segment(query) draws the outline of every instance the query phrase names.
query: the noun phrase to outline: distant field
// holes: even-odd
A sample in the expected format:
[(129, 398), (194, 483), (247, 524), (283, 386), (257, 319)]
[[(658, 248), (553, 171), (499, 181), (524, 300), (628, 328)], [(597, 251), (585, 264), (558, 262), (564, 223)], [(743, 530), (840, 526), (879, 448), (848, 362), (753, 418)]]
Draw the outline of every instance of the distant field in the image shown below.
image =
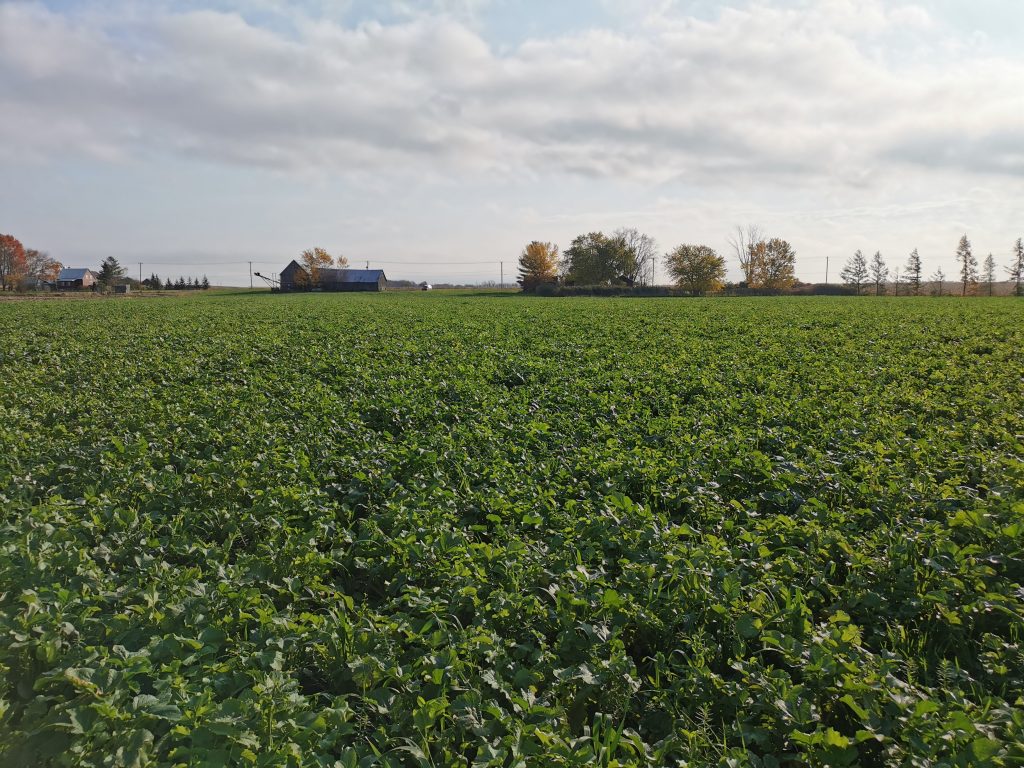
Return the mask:
[(272, 295), (263, 293), (142, 301), (5, 303), (0, 311), (0, 765), (299, 765), (306, 766), (1021, 765), (1024, 745), (1024, 301), (1009, 299), (544, 299), (476, 294)]

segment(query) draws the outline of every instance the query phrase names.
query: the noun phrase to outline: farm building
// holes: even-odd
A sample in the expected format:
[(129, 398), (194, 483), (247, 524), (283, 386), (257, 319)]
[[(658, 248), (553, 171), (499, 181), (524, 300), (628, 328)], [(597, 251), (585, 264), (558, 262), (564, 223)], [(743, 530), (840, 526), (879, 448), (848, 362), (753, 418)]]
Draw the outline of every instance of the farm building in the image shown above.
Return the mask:
[(291, 291), (319, 290), (326, 291), (368, 291), (377, 292), (386, 290), (387, 280), (383, 270), (373, 270), (322, 268), (318, 270), (318, 285), (311, 285), (307, 270), (294, 259), (280, 273), (280, 291)]
[(97, 275), (91, 269), (85, 268), (65, 268), (60, 270), (56, 282), (57, 289), (62, 290), (77, 290), (90, 289), (94, 288), (97, 282)]

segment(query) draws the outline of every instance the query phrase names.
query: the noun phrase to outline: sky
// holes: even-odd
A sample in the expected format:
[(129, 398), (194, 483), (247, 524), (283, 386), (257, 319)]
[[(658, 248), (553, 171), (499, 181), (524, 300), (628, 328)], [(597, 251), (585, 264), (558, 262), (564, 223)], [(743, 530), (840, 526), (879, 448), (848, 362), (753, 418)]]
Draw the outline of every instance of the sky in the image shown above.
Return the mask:
[(214, 284), (248, 285), (249, 267), (272, 275), (307, 247), (319, 246), (400, 279), (470, 282), (513, 280), (518, 256), (530, 240), (552, 241), (564, 250), (578, 234), (633, 226), (654, 237), (663, 253), (684, 242), (710, 245), (728, 258), (732, 280), (740, 277), (728, 240), (736, 226), (752, 224), (793, 244), (800, 280), (836, 282), (842, 265), (855, 250), (882, 254), (893, 270), (917, 247), (928, 275), (938, 267), (953, 275), (957, 242), (966, 232), (980, 260), (991, 251), (1002, 266), (1024, 228), (1024, 6), (1020, 0), (812, 0), (711, 2), (707, 0), (376, 0), (180, 0), (0, 0), (0, 229), (72, 266), (95, 266), (108, 255), (149, 276), (207, 275)]

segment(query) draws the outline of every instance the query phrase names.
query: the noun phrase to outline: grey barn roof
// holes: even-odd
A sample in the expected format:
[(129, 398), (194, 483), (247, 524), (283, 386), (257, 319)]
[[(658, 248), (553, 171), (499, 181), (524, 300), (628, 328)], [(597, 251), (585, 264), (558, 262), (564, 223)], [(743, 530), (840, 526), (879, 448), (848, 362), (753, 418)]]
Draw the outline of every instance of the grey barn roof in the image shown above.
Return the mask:
[(384, 273), (383, 270), (349, 269), (338, 269), (326, 268), (320, 270), (320, 276), (321, 282), (362, 283), (376, 283)]
[(65, 268), (61, 269), (57, 278), (58, 281), (68, 281), (82, 279), (86, 276), (86, 274), (91, 272), (91, 270), (87, 268)]

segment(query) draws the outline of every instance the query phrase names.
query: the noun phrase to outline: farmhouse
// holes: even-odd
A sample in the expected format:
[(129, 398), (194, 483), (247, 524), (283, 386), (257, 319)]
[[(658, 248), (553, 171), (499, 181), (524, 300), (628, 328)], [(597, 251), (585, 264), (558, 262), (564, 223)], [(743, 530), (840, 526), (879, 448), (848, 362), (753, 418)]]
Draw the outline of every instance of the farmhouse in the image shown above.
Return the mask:
[(280, 273), (280, 291), (302, 291), (311, 290), (334, 291), (365, 291), (380, 292), (386, 289), (387, 280), (383, 270), (373, 270), (322, 268), (318, 270), (318, 281), (316, 285), (311, 284), (307, 270), (294, 259)]
[(97, 275), (91, 269), (85, 268), (65, 268), (60, 270), (56, 282), (56, 286), (58, 290), (76, 290), (91, 289), (97, 284)]

